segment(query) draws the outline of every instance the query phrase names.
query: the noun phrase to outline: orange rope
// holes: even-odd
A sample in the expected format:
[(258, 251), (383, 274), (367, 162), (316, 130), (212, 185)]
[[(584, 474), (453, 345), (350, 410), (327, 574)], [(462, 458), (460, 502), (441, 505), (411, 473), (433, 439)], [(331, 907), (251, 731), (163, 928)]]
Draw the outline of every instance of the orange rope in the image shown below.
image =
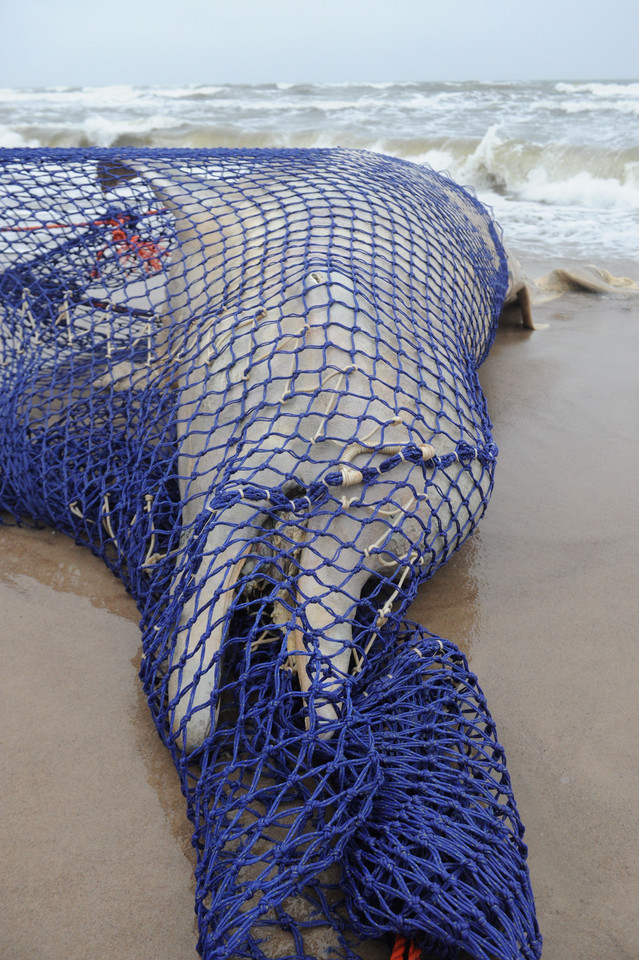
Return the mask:
[(421, 960), (421, 951), (414, 942), (410, 942), (408, 956), (408, 960)]
[[(102, 224), (114, 227), (112, 231), (112, 238), (116, 246), (116, 253), (119, 258), (132, 262), (140, 261), (147, 273), (159, 273), (162, 268), (161, 258), (166, 254), (166, 248), (151, 241), (142, 241), (138, 234), (128, 235), (122, 224), (122, 220), (105, 220)], [(97, 258), (100, 259), (104, 251), (100, 251)]]
[[(63, 229), (73, 229), (95, 225), (99, 226), (104, 225), (109, 225), (115, 221), (108, 219), (99, 219), (94, 221), (81, 222), (77, 223), (42, 223), (30, 226), (8, 226), (0, 227), (0, 230), (4, 232), (25, 232), (42, 230)], [(142, 217), (151, 216), (165, 211), (161, 209), (156, 210), (152, 209), (139, 214)]]
[(408, 940), (402, 934), (397, 934), (391, 955), (390, 960), (420, 960), (421, 956), (421, 951), (414, 942)]
[[(128, 235), (125, 227), (128, 217), (124, 215), (116, 218), (99, 219), (91, 222), (66, 224), (58, 223), (40, 224), (36, 226), (4, 227), (0, 229), (4, 231), (23, 232), (57, 229), (71, 229), (87, 226), (107, 226), (112, 228), (112, 239), (115, 244), (115, 252), (118, 257), (131, 263), (141, 263), (145, 271), (150, 274), (159, 273), (162, 269), (162, 259), (166, 254), (166, 244), (157, 244), (150, 240), (143, 241), (138, 234)], [(145, 212), (140, 216), (150, 216), (162, 211), (151, 210)], [(99, 261), (104, 255), (105, 250), (98, 251), (96, 259)], [(97, 277), (98, 271), (94, 270), (92, 275)]]
[(390, 960), (404, 960), (404, 955), (406, 944), (406, 939), (402, 935), (397, 934), (391, 955)]

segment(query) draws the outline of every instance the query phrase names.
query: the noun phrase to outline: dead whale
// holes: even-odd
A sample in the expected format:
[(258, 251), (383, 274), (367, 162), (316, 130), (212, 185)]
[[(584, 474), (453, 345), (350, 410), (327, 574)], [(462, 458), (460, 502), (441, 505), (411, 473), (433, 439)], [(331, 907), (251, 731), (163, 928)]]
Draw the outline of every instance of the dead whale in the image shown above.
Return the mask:
[[(188, 582), (187, 597), (174, 633), (168, 680), (172, 729), (179, 745), (189, 751), (200, 745), (214, 725), (223, 646), (238, 595), (271, 591), (266, 629), (283, 634), (320, 736), (330, 736), (348, 679), (366, 653), (353, 637), (364, 589), (375, 577), (391, 585), (373, 613), (372, 635), (411, 583), (431, 575), (466, 538), (483, 513), (492, 488), (495, 451), (476, 371), (490, 344), (508, 282), (505, 254), (490, 216), (472, 196), (433, 172), (404, 164), (399, 191), (371, 155), (369, 180), (343, 184), (327, 170), (275, 178), (270, 170), (248, 178), (182, 171), (168, 160), (102, 161), (98, 176), (107, 191), (141, 177), (175, 218), (177, 239), (157, 335), (157, 352), (172, 369), (171, 382), (178, 395), (177, 420), (183, 549), (197, 542), (197, 567), (176, 565), (175, 584)], [(515, 280), (509, 290), (527, 312), (525, 285)], [(423, 203), (434, 185), (436, 201)]]

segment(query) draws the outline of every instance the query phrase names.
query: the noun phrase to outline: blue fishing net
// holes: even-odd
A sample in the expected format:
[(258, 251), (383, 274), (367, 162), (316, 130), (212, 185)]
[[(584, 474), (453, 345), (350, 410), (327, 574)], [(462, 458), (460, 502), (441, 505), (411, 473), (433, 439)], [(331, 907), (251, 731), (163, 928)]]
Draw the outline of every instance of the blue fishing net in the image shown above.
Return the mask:
[(519, 820), (504, 759), (486, 703), (462, 653), (404, 618), (419, 584), (434, 573), (475, 527), (490, 497), (497, 452), (476, 371), (490, 345), (508, 284), (505, 257), (492, 219), (472, 196), (432, 170), (382, 156), (348, 151), (6, 151), (0, 157), (0, 502), (6, 521), (50, 523), (104, 559), (139, 603), (143, 643), (142, 678), (154, 721), (175, 762), (194, 827), (200, 953), (206, 958), (386, 957), (393, 934), (404, 934), (432, 958), (539, 958), (541, 949)]

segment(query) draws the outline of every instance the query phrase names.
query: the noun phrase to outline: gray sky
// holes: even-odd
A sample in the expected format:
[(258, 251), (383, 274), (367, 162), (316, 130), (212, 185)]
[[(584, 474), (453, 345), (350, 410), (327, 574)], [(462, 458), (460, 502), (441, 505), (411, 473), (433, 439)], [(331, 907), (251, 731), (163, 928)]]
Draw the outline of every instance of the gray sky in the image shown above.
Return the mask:
[(215, 83), (219, 82), (513, 79), (630, 79), (639, 78), (639, 0), (345, 0), (76, 0), (0, 0), (0, 86)]

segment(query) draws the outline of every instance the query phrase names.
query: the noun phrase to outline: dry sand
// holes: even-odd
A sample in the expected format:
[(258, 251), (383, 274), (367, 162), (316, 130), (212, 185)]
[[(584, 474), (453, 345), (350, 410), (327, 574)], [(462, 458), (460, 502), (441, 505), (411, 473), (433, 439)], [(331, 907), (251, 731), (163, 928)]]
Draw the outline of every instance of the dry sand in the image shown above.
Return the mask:
[[(455, 641), (468, 653), (498, 724), (526, 833), (539, 920), (545, 939), (544, 960), (637, 960), (639, 954), (639, 778), (636, 680), (639, 666), (636, 632), (639, 497), (637, 439), (638, 410), (639, 302), (572, 294), (535, 310), (536, 321), (549, 326), (531, 333), (505, 323), (482, 373), (500, 452), (495, 490), (488, 514), (471, 540), (421, 592), (412, 614), (431, 630)], [(54, 532), (0, 527), (0, 623), (2, 670), (0, 773), (0, 960), (196, 960), (190, 831), (175, 771), (155, 732), (136, 678), (140, 644), (134, 604), (100, 561)]]

